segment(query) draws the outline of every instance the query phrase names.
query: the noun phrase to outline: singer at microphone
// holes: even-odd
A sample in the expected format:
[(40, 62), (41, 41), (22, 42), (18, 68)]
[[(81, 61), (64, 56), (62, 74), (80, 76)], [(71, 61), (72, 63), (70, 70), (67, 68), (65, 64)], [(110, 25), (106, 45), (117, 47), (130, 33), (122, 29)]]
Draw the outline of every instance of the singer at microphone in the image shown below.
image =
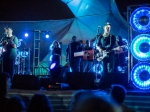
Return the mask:
[(13, 80), (14, 72), (14, 65), (17, 54), (17, 48), (18, 42), (18, 38), (12, 34), (13, 32), (12, 28), (9, 26), (8, 26), (4, 28), (5, 32), (4, 31), (5, 36), (2, 38), (0, 42), (1, 46), (3, 46), (3, 49), (5, 49), (5, 53), (4, 51), (2, 55), (3, 60), (2, 58), (3, 63), (2, 67), (1, 71), (2, 70), (1, 72), (6, 72), (10, 74), (11, 78), (11, 80)]

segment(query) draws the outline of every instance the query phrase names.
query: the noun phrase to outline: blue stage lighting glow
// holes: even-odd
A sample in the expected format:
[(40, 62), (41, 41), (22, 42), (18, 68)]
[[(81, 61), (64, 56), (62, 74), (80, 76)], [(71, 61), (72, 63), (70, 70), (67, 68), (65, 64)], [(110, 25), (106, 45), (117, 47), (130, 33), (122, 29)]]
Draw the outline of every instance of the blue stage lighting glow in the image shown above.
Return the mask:
[(150, 59), (150, 35), (148, 34), (143, 34), (136, 36), (133, 40), (130, 47), (131, 52), (134, 57), (138, 60), (142, 61), (146, 61)]
[(25, 37), (28, 37), (28, 33), (25, 33)]
[(45, 37), (48, 38), (49, 38), (49, 35), (47, 33)]
[(70, 66), (69, 68), (69, 72), (72, 72), (72, 68)]
[(50, 69), (53, 69), (56, 65), (56, 63), (52, 63), (50, 66)]
[(133, 29), (138, 32), (142, 33), (146, 33), (150, 31), (150, 8), (148, 7), (142, 7), (138, 8), (134, 11), (133, 12), (131, 15), (130, 19), (130, 23)]
[(131, 80), (132, 82), (137, 88), (142, 89), (150, 89), (150, 64), (147, 62), (143, 62), (141, 63), (140, 63), (134, 66), (131, 72)]
[(102, 74), (103, 72), (103, 68), (102, 64), (98, 63), (100, 64), (95, 64), (92, 69), (93, 69), (94, 72), (98, 74)]

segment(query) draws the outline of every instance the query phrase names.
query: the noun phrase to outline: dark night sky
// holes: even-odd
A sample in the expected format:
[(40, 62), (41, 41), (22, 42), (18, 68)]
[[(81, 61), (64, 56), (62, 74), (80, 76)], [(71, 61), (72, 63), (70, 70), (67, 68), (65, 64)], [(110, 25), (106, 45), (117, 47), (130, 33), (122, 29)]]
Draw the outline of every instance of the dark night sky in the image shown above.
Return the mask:
[[(48, 0), (44, 2), (44, 0), (21, 0), (18, 2), (16, 2), (12, 0), (1, 0), (0, 3), (0, 21), (26, 21), (43, 20), (55, 20), (64, 19), (73, 18), (74, 16), (72, 12), (70, 10), (65, 3), (60, 0)], [(127, 10), (127, 6), (141, 4), (150, 4), (150, 0), (116, 0), (117, 5), (121, 14), (125, 17), (124, 14), (125, 14)]]

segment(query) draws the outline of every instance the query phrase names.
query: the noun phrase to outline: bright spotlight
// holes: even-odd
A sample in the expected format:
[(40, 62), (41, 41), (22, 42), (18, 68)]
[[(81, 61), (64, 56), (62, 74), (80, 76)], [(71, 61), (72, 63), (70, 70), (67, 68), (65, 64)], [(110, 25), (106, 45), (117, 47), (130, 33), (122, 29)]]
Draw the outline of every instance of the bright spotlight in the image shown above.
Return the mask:
[(44, 37), (49, 38), (49, 34), (45, 34), (47, 35)]
[(134, 66), (131, 72), (131, 79), (132, 83), (138, 88), (141, 89), (150, 89), (150, 64), (147, 62), (143, 62)]
[(25, 33), (25, 37), (28, 37), (29, 36), (28, 33)]
[(50, 66), (50, 69), (53, 69), (56, 65), (56, 63), (52, 63)]
[(133, 40), (130, 47), (131, 52), (134, 57), (138, 60), (142, 61), (146, 61), (150, 59), (150, 35), (148, 34), (143, 34), (136, 36)]

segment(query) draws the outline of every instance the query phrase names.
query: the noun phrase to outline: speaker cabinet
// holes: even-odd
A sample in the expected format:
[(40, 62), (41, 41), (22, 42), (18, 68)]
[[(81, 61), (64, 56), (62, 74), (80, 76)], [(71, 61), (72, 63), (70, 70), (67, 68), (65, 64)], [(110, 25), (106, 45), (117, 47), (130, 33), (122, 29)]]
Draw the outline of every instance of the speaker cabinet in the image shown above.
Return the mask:
[(12, 88), (17, 89), (32, 90), (36, 90), (40, 89), (40, 81), (38, 77), (33, 75), (14, 75), (13, 82), (13, 84)]
[(92, 89), (94, 86), (94, 80), (95, 74), (94, 73), (84, 72), (80, 72), (76, 73), (68, 72), (67, 75), (67, 82), (69, 85), (71, 90), (72, 89)]

